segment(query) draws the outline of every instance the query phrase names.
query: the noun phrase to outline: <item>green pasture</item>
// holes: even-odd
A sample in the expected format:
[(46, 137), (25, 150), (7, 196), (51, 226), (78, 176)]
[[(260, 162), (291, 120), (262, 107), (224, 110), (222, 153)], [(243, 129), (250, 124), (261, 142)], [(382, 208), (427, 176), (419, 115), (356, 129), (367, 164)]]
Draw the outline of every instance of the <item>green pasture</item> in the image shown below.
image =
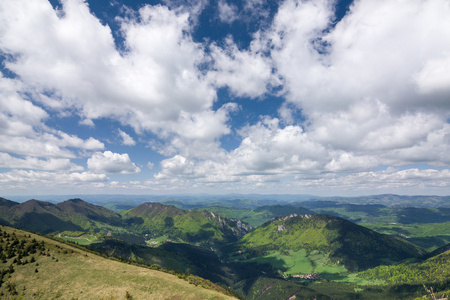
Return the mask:
[(251, 261), (262, 263), (269, 263), (276, 268), (288, 275), (303, 274), (310, 274), (315, 272), (320, 273), (335, 274), (348, 272), (343, 266), (341, 266), (332, 264), (329, 260), (327, 256), (317, 251), (307, 253), (306, 249), (301, 249), (297, 251), (290, 251), (282, 253), (279, 251), (270, 251), (268, 255), (251, 259)]
[[(155, 237), (151, 239), (146, 241), (146, 244), (153, 247), (154, 246), (158, 246), (162, 243), (167, 241), (168, 237), (169, 239), (168, 235), (165, 235), (161, 236)], [(153, 242), (157, 242), (159, 243), (155, 245), (151, 244)]]
[(93, 243), (101, 242), (102, 240), (103, 239), (96, 234), (84, 233), (83, 234), (76, 236), (71, 236), (63, 234), (58, 234), (57, 236), (63, 239), (63, 240), (76, 243), (80, 245), (89, 245)]

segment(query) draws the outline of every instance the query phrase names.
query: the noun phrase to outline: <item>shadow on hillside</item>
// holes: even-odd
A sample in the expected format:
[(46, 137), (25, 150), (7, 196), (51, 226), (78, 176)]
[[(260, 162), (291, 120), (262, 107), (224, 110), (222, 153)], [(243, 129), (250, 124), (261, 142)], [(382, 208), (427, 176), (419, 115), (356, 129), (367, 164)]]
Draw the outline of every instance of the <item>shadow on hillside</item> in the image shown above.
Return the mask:
[(42, 213), (30, 212), (24, 214), (20, 220), (16, 223), (16, 227), (25, 229), (46, 234), (49, 234), (54, 232), (69, 231), (83, 231), (83, 228), (69, 221), (64, 221), (53, 215), (49, 213)]
[(450, 236), (446, 235), (440, 235), (438, 236), (426, 237), (410, 238), (406, 239), (410, 242), (414, 244), (427, 249), (431, 249), (438, 248), (447, 244), (450, 243)]
[(406, 224), (419, 223), (441, 223), (448, 222), (450, 218), (450, 210), (442, 208), (437, 211), (421, 208), (417, 208), (409, 207), (407, 208), (403, 208), (396, 212), (397, 214), (398, 223)]

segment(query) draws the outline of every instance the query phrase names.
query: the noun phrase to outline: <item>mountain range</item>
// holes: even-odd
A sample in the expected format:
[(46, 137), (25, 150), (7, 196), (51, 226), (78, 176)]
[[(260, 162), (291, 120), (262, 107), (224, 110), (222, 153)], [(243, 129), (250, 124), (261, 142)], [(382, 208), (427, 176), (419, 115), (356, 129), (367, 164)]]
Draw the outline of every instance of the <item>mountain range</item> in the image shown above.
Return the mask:
[[(31, 200), (19, 203), (0, 198), (0, 224), (17, 227), (84, 244), (90, 249), (121, 260), (136, 262), (200, 276), (218, 284), (229, 287), (246, 299), (287, 299), (292, 297), (326, 299), (346, 299), (358, 290), (358, 297), (383, 298), (410, 297), (411, 291), (401, 292), (392, 288), (372, 288), (378, 277), (399, 289), (405, 284), (413, 284), (417, 295), (423, 287), (410, 278), (424, 278), (413, 269), (417, 266), (430, 269), (439, 261), (448, 265), (449, 250), (447, 245), (431, 252), (397, 236), (383, 234), (352, 222), (352, 218), (363, 223), (367, 220), (401, 220), (406, 229), (422, 225), (406, 221), (418, 215), (417, 219), (427, 225), (441, 224), (445, 228), (448, 209), (389, 207), (379, 204), (345, 204), (326, 201), (305, 202), (306, 209), (299, 203), (267, 205), (253, 208), (215, 206), (210, 208), (184, 209), (162, 203), (148, 202), (117, 212), (76, 198), (55, 204), (43, 201)], [(437, 281), (424, 280), (440, 291), (449, 289), (450, 275), (443, 274)], [(391, 270), (405, 270), (408, 278), (399, 277), (398, 282), (389, 281)], [(374, 222), (374, 226), (386, 226)], [(433, 218), (440, 223), (431, 223)], [(314, 285), (310, 280), (315, 278)]]

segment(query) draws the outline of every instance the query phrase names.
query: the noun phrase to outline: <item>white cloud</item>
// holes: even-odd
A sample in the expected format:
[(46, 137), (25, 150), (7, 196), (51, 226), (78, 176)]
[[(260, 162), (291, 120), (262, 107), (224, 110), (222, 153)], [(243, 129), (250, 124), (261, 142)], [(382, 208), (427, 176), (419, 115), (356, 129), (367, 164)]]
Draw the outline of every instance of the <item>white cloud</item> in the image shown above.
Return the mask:
[(253, 43), (249, 50), (239, 50), (236, 44), (232, 40), (229, 36), (225, 42), (225, 47), (223, 48), (215, 44), (211, 45), (211, 55), (213, 59), (213, 70), (208, 73), (210, 80), (220, 87), (226, 86), (230, 88), (233, 94), (240, 97), (259, 97), (270, 91), (271, 87), (276, 86), (280, 84), (279, 80), (272, 74), (272, 65), (270, 59), (260, 52), (259, 43)]
[(32, 136), (34, 133), (34, 127), (40, 128), (44, 127), (42, 123), (49, 116), (43, 109), (35, 105), (30, 101), (23, 98), (21, 94), (25, 89), (24, 84), (20, 81), (15, 79), (11, 79), (3, 77), (3, 73), (0, 72), (0, 134), (10, 136)]
[(48, 133), (35, 133), (29, 137), (21, 136), (12, 136), (0, 134), (0, 151), (21, 155), (29, 156), (44, 157), (67, 158), (75, 158), (76, 156), (73, 152), (64, 148), (66, 147), (77, 148), (87, 150), (100, 150), (104, 148), (104, 144), (93, 138), (83, 140), (75, 136), (58, 131), (56, 132), (59, 136)]
[(183, 113), (180, 115), (179, 124), (173, 131), (178, 133), (179, 136), (185, 138), (195, 140), (202, 140), (213, 141), (221, 136), (229, 133), (230, 129), (226, 122), (230, 113), (237, 110), (238, 108), (237, 104), (233, 103), (229, 103), (224, 105), (216, 111), (206, 111), (195, 114), (191, 114)]
[(46, 136), (47, 140), (52, 141), (56, 144), (63, 147), (67, 147), (78, 148), (88, 150), (100, 150), (104, 149), (104, 144), (101, 142), (91, 137), (86, 140), (82, 140), (82, 139), (74, 135), (70, 135), (65, 133), (61, 131), (54, 131), (55, 134), (60, 136), (62, 138), (58, 139), (54, 135), (50, 135)]
[(447, 95), (450, 94), (450, 51), (443, 58), (439, 58), (433, 59), (428, 60), (423, 68), (415, 74), (413, 78), (417, 85), (419, 93), (423, 94), (444, 93)]
[(97, 173), (110, 173), (131, 174), (140, 172), (140, 168), (135, 165), (130, 159), (127, 153), (122, 154), (114, 153), (110, 151), (102, 152), (97, 152), (92, 155), (92, 157), (87, 160), (87, 164), (89, 169)]
[(22, 80), (38, 91), (53, 91), (52, 95), (40, 98), (44, 104), (60, 109), (73, 108), (88, 125), (92, 125), (92, 121), (99, 118), (112, 118), (132, 127), (138, 132), (150, 130), (158, 134), (168, 134), (186, 114), (195, 114), (209, 112), (216, 97), (215, 91), (199, 69), (199, 65), (207, 61), (202, 44), (194, 43), (188, 33), (190, 29), (189, 14), (162, 6), (145, 6), (140, 9), (136, 19), (132, 17), (119, 19), (122, 33), (125, 39), (126, 51), (122, 54), (116, 49), (110, 28), (101, 24), (97, 18), (90, 13), (87, 4), (78, 0), (64, 0), (62, 11), (57, 13), (47, 1), (41, 0), (31, 2), (20, 0), (6, 0), (0, 4), (1, 11), (9, 13), (0, 14), (0, 18), (6, 26), (2, 26), (0, 49), (15, 58), (6, 62), (6, 67), (19, 75)]
[(78, 171), (83, 171), (83, 167), (71, 163), (69, 159), (60, 159), (52, 158), (45, 160), (41, 160), (34, 157), (27, 157), (24, 159), (13, 157), (6, 153), (0, 153), (0, 167), (4, 168), (21, 169), (35, 169), (40, 170), (63, 171), (69, 171), (73, 172)]
[(236, 5), (227, 3), (226, 0), (219, 0), (218, 4), (219, 14), (219, 18), (222, 22), (231, 24), (232, 23), (238, 18), (238, 9)]
[[(15, 137), (0, 135), (0, 151), (15, 154), (29, 156), (43, 157), (66, 158), (75, 158), (76, 156), (73, 152), (62, 148), (55, 144), (47, 142), (46, 139), (49, 136), (39, 136), (35, 138)], [(51, 137), (52, 141), (54, 138), (52, 135)]]
[[(438, 62), (448, 65), (446, 56), (450, 51), (450, 40), (445, 37), (450, 35), (449, 6), (447, 1), (381, 1), (356, 1), (351, 7), (350, 11), (336, 26), (327, 32), (333, 17), (333, 1), (288, 1), (283, 3), (278, 12), (272, 28), (265, 36), (273, 48), (272, 55), (278, 70), (285, 80), (285, 87), (288, 94), (288, 99), (302, 107), (306, 113), (344, 109), (354, 103), (364, 99), (376, 99), (390, 106), (394, 110), (401, 113), (407, 107), (425, 109), (438, 105), (448, 108), (448, 104), (432, 97), (426, 98), (416, 93), (414, 78), (425, 91), (427, 86), (436, 85), (442, 88), (445, 84), (438, 75), (445, 71), (434, 68)], [(435, 83), (429, 83), (425, 80), (430, 80)]]
[(125, 145), (129, 146), (133, 146), (137, 143), (135, 141), (130, 135), (123, 131), (119, 129), (118, 130), (119, 136), (120, 136), (122, 140), (122, 144)]
[(155, 175), (155, 178), (158, 179), (166, 178), (181, 175), (186, 176), (188, 172), (186, 171), (188, 170), (187, 166), (193, 166), (193, 163), (188, 161), (186, 158), (180, 155), (177, 155), (173, 157), (162, 161), (161, 162), (161, 167), (163, 171)]
[(356, 195), (363, 193), (404, 193), (409, 194), (414, 193), (418, 194), (429, 193), (437, 193), (441, 194), (449, 189), (450, 169), (441, 170), (425, 169), (423, 170), (415, 168), (400, 170), (390, 168), (384, 171), (372, 172), (363, 172), (352, 174), (345, 176), (326, 176), (312, 180), (299, 179), (295, 185), (299, 188), (304, 188), (313, 190), (320, 187), (325, 194), (332, 194), (337, 192), (344, 193), (350, 193)]
[(108, 180), (107, 176), (104, 174), (95, 174), (88, 172), (79, 173), (51, 172), (27, 170), (17, 170), (16, 169), (6, 172), (0, 173), (0, 189), (5, 192), (11, 192), (18, 191), (32, 193), (36, 195), (37, 192), (45, 192), (63, 191), (67, 192), (69, 191), (78, 192), (81, 190), (87, 191), (89, 189), (93, 190), (101, 185)]

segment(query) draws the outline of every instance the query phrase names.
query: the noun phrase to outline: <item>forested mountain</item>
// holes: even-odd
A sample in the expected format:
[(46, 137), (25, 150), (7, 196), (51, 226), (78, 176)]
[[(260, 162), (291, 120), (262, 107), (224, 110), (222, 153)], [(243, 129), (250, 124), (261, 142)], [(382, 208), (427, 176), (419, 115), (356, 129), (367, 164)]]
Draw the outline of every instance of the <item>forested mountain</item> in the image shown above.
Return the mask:
[(205, 210), (200, 211), (194, 210), (182, 210), (174, 206), (157, 203), (145, 203), (128, 211), (123, 214), (130, 229), (134, 232), (151, 236), (156, 236), (167, 235), (170, 239), (184, 241), (194, 243), (227, 243), (238, 240), (253, 228), (237, 219), (232, 219), (220, 216)]
[(91, 204), (79, 199), (71, 199), (57, 204), (35, 200), (29, 200), (23, 203), (7, 202), (0, 203), (0, 223), (8, 224), (29, 230), (45, 233), (52, 233), (64, 231), (98, 231), (114, 226), (122, 226), (121, 216), (103, 207)]
[(423, 256), (423, 252), (412, 244), (396, 238), (381, 234), (338, 217), (327, 215), (299, 215), (293, 214), (289, 216), (279, 217), (262, 225), (247, 235), (235, 245), (242, 251), (246, 251), (250, 257), (263, 256), (268, 254), (270, 250), (284, 252), (291, 250), (296, 252), (304, 248), (308, 254), (316, 250), (329, 258), (329, 264), (339, 264), (352, 271), (370, 268), (382, 264), (388, 264), (408, 258), (417, 258)]

